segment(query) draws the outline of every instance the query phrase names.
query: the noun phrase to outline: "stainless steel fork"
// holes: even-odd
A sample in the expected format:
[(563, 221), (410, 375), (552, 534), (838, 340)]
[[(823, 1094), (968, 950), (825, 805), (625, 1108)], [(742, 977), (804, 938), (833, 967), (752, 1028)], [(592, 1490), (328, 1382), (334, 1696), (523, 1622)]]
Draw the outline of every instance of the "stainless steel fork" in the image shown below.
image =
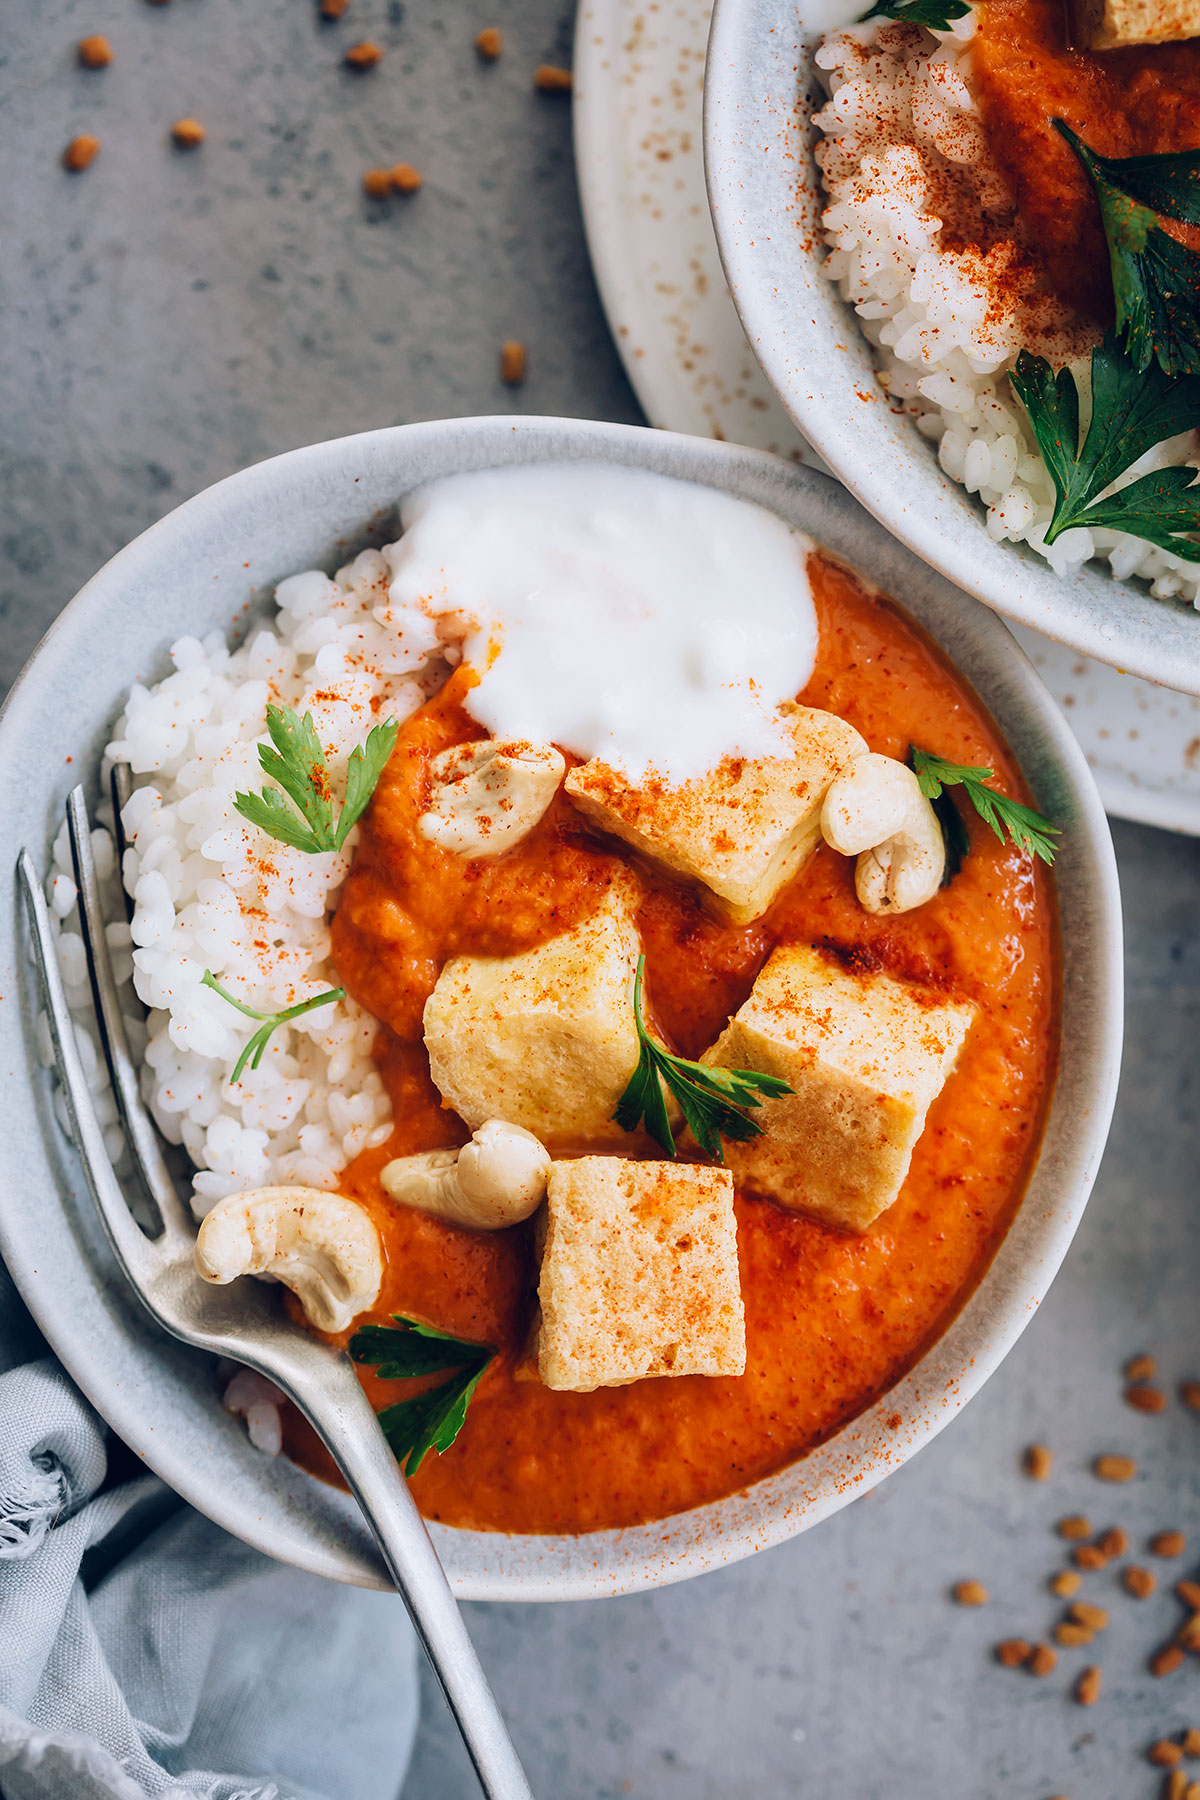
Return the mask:
[[(68, 798), (67, 817), (97, 1019), (116, 1099), (138, 1170), (157, 1213), (157, 1230), (144, 1232), (135, 1220), (109, 1159), (81, 1061), (61, 979), (42, 883), (28, 851), (22, 851), (17, 870), (27, 904), (53, 1044), (86, 1180), (117, 1259), (142, 1305), (163, 1328), (188, 1344), (247, 1365), (276, 1383), (312, 1424), (333, 1457), (362, 1509), (454, 1714), (488, 1800), (533, 1800), (530, 1789), (430, 1538), (348, 1357), (289, 1322), (276, 1289), (247, 1277), (223, 1288), (204, 1283), (193, 1267), (194, 1225), (170, 1175), (158, 1133), (142, 1101), (111, 968), (84, 793), (77, 787)], [(119, 821), (120, 782), (113, 783)]]

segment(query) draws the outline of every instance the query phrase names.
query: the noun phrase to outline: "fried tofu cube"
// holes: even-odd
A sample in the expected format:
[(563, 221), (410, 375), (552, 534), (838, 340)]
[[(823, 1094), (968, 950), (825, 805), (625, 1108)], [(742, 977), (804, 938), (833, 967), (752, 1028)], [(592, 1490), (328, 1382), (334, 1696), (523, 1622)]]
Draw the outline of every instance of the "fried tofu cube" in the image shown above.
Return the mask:
[(1077, 38), (1082, 47), (1095, 51), (1189, 39), (1200, 36), (1200, 0), (1075, 0), (1074, 19)]
[(929, 1108), (954, 1066), (977, 1011), (973, 1003), (940, 1003), (884, 974), (851, 970), (807, 945), (777, 948), (762, 970), (749, 997), (702, 1061), (716, 1066), (748, 1068), (783, 1078), (794, 1093), (765, 1101), (752, 1115), (765, 1134), (747, 1143), (727, 1143), (726, 1156), (739, 1190), (861, 1233), (897, 1199)]
[(868, 748), (858, 731), (834, 714), (798, 706), (781, 709), (795, 746), (792, 755), (760, 759), (726, 758), (717, 770), (675, 787), (652, 777), (635, 784), (613, 767), (595, 758), (568, 773), (565, 788), (578, 809), (597, 827), (618, 837), (680, 879), (702, 885), (719, 915), (738, 925), (759, 918), (783, 886), (797, 874), (817, 846), (822, 799), (831, 781)]
[(638, 1063), (640, 1049), (631, 996), (640, 944), (634, 917), (634, 889), (615, 883), (597, 912), (576, 927), (534, 949), (506, 958), (463, 956), (447, 962), (424, 1009), (424, 1032), (433, 1080), (449, 1104), (474, 1131), (490, 1118), (526, 1128), (548, 1145), (578, 1149), (629, 1141), (611, 1117)]
[(539, 1288), (538, 1372), (546, 1387), (586, 1393), (602, 1386), (621, 1386), (649, 1376), (740, 1375), (745, 1369), (744, 1311), (740, 1288), (732, 1178), (725, 1168), (594, 1156), (553, 1162), (549, 1179)]

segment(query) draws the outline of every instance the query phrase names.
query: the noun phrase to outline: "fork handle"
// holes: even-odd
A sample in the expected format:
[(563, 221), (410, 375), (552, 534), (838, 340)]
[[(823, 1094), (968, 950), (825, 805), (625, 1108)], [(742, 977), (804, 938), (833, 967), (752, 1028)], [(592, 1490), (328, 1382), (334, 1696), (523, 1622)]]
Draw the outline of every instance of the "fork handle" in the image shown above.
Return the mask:
[(534, 1800), (530, 1788), (427, 1529), (349, 1360), (345, 1361), (345, 1380), (329, 1383), (322, 1395), (294, 1396), (337, 1463), (379, 1545), (389, 1571), (438, 1678), (488, 1800)]

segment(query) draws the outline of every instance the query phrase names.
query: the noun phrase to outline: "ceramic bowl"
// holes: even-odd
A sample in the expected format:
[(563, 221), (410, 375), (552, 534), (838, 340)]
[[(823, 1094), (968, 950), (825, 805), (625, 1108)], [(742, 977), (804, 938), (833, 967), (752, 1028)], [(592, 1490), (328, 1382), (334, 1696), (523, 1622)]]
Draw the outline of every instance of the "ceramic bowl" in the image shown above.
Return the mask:
[(812, 114), (823, 102), (811, 56), (839, 6), (842, 20), (863, 9), (831, 0), (717, 0), (709, 42), (705, 95), (706, 168), (713, 219), (729, 286), (750, 343), (789, 414), (831, 469), (890, 531), (936, 569), (998, 612), (1093, 658), (1190, 694), (1200, 694), (1200, 613), (1184, 602), (1152, 599), (1146, 584), (1116, 580), (1098, 563), (1062, 579), (1029, 546), (995, 543), (987, 533), (982, 505), (940, 469), (934, 449), (883, 393), (856, 316), (822, 272), (821, 195), (812, 149)]
[[(830, 479), (759, 453), (632, 427), (570, 421), (494, 418), (405, 426), (300, 449), (239, 473), (181, 506), (115, 557), (66, 608), (28, 665), (0, 718), (0, 764), (6, 772), (9, 870), (22, 844), (45, 861), (71, 784), (94, 768), (131, 680), (158, 678), (176, 637), (244, 623), (282, 577), (310, 566), (338, 567), (362, 543), (395, 537), (398, 497), (434, 476), (504, 464), (588, 458), (657, 470), (757, 501), (809, 533), (891, 593), (930, 630), (984, 698), (1020, 760), (1041, 806), (1065, 827), (1057, 867), (1063, 954), (1063, 1057), (1045, 1137), (1025, 1202), (982, 1283), (946, 1332), (884, 1400), (802, 1461), (743, 1492), (656, 1524), (578, 1536), (502, 1536), (434, 1527), (434, 1537), (457, 1591), (468, 1598), (547, 1600), (615, 1594), (661, 1584), (737, 1559), (807, 1528), (875, 1484), (939, 1430), (991, 1373), (1034, 1313), (1076, 1228), (1108, 1132), (1122, 1030), (1119, 900), (1108, 828), (1083, 757), (1036, 675), (1000, 621), (921, 565)], [(283, 1460), (266, 1461), (220, 1405), (212, 1360), (163, 1335), (143, 1315), (112, 1264), (73, 1153), (53, 1117), (49, 1079), (35, 1055), (37, 995), (13, 879), (0, 900), (0, 1053), (5, 1074), (5, 1130), (0, 1136), (0, 1251), (46, 1337), (87, 1396), (125, 1441), (179, 1493), (232, 1532), (281, 1560), (350, 1583), (386, 1585), (374, 1547), (351, 1500)]]

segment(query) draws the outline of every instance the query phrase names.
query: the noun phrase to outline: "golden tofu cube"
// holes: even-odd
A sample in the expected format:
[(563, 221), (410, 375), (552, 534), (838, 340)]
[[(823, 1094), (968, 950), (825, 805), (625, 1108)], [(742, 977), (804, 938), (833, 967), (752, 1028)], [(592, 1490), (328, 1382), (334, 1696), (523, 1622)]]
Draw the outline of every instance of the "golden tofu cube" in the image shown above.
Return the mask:
[(549, 1178), (539, 1288), (538, 1372), (546, 1387), (585, 1393), (602, 1386), (621, 1386), (649, 1376), (741, 1375), (745, 1367), (744, 1311), (740, 1288), (732, 1178), (727, 1169), (601, 1156), (553, 1162)]
[(640, 942), (635, 924), (633, 887), (615, 883), (598, 910), (582, 924), (529, 951), (509, 957), (459, 957), (447, 962), (424, 1009), (424, 1029), (432, 1076), (443, 1097), (473, 1130), (492, 1118), (527, 1128), (545, 1143), (573, 1149), (631, 1141), (611, 1117), (638, 1063), (640, 1047), (631, 1000)]
[(618, 837), (677, 877), (704, 886), (718, 914), (739, 925), (760, 917), (783, 886), (797, 874), (817, 846), (822, 799), (833, 778), (868, 748), (857, 730), (833, 714), (798, 706), (781, 708), (795, 745), (793, 755), (760, 759), (727, 758), (714, 772), (674, 787), (651, 776), (636, 785), (613, 767), (595, 758), (567, 774), (566, 789), (577, 808), (597, 827)]
[(1075, 0), (1074, 13), (1076, 35), (1082, 47), (1095, 51), (1189, 39), (1200, 36), (1200, 0)]
[(761, 972), (748, 999), (701, 1061), (712, 1065), (753, 1069), (785, 1079), (794, 1093), (765, 1101), (752, 1115), (765, 1134), (746, 1143), (727, 1143), (726, 1157), (740, 1191), (860, 1232), (896, 1201), (929, 1108), (953, 1067), (978, 1009), (971, 1003), (941, 1003), (883, 974), (853, 970), (805, 945), (776, 949)]

